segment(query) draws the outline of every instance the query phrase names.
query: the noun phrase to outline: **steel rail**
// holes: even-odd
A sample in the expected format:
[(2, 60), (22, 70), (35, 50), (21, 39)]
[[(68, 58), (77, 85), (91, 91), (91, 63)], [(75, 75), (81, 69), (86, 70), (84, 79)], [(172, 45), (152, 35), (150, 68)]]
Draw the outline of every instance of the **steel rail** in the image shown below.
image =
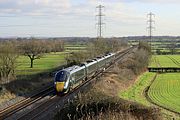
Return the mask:
[[(55, 99), (58, 99), (57, 96), (54, 96), (50, 98), (50, 99), (43, 103), (39, 105), (35, 108), (30, 111), (26, 114), (22, 116), (15, 120), (22, 120), (26, 119), (30, 120), (34, 120), (44, 113), (46, 111), (56, 103), (58, 101)], [(81, 84), (77, 86), (71, 91), (63, 96), (62, 95), (60, 99), (63, 99), (69, 96), (74, 93), (74, 92), (78, 90), (82, 87), (91, 83), (91, 81), (92, 83), (94, 79), (103, 74), (104, 70), (102, 70), (100, 71), (93, 76), (92, 77)], [(120, 61), (123, 57), (124, 56), (130, 52), (133, 48), (130, 48), (122, 52), (120, 52), (118, 56), (113, 63), (106, 67), (105, 71), (106, 71), (112, 67), (112, 65), (118, 61)]]
[(49, 92), (50, 90), (52, 94), (53, 87), (51, 87), (53, 86), (49, 87), (46, 89), (41, 91), (36, 94), (32, 95), (32, 96), (22, 100), (21, 101), (14, 104), (0, 111), (0, 119), (4, 119), (19, 111), (24, 108), (28, 106), (41, 99), (47, 95), (51, 93)]
[[(7, 118), (21, 110), (27, 107), (40, 100), (44, 97), (53, 92), (53, 86), (50, 87), (36, 94), (13, 105), (8, 107), (3, 110), (0, 111), (0, 119), (4, 119)], [(37, 106), (32, 109), (24, 114), (23, 114), (18, 118), (17, 118), (18, 120), (26, 118), (27, 119), (34, 119), (44, 112), (45, 111), (51, 106), (55, 103), (53, 102), (49, 102), (54, 100), (58, 97), (56, 96), (52, 96), (52, 97), (45, 101), (41, 103)], [(62, 95), (62, 100), (65, 96), (66, 97), (86, 84), (90, 83), (93, 79), (101, 75), (104, 71), (104, 70), (97, 72), (93, 77), (92, 77), (88, 80), (84, 82), (76, 87), (71, 91), (63, 96)], [(118, 54), (115, 59), (105, 70), (105, 71), (107, 70), (118, 61), (122, 59), (122, 57), (129, 53), (135, 47), (131, 47), (131, 48), (125, 50), (121, 52), (117, 53)], [(48, 107), (43, 108), (45, 109), (37, 110), (39, 111), (35, 113), (33, 112), (42, 106), (47, 106), (44, 104), (49, 104)], [(31, 117), (26, 117), (26, 116), (30, 116)]]

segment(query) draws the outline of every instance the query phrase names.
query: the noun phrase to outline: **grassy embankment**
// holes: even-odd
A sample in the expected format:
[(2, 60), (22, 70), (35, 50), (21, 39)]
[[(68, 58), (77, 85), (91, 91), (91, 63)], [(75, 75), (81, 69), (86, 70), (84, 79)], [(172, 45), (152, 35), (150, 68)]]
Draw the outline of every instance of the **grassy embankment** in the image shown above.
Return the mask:
[[(135, 70), (131, 69), (129, 64), (134, 56), (140, 57), (137, 53), (139, 52), (132, 52), (132, 53), (127, 56), (129, 57), (124, 57), (124, 59), (113, 67), (104, 73), (101, 77), (96, 79), (99, 81), (91, 86), (90, 85), (90, 89), (85, 89), (89, 91), (85, 91), (84, 89), (84, 93), (78, 95), (75, 100), (65, 105), (63, 109), (61, 109), (55, 117), (54, 119), (61, 120), (76, 119), (97, 120), (97, 119), (104, 120), (124, 120), (138, 120), (145, 119), (147, 120), (158, 119), (162, 118), (159, 115), (159, 110), (151, 107), (147, 107), (141, 104), (136, 103), (134, 102), (130, 102), (121, 98), (120, 100), (118, 95), (119, 91), (124, 89), (132, 83), (133, 81), (134, 76), (136, 76), (134, 72)], [(140, 61), (136, 59), (135, 63), (139, 63)], [(123, 62), (123, 67), (122, 65)]]
[[(179, 89), (180, 81), (180, 77), (179, 73), (165, 73), (163, 74), (158, 74), (157, 78), (155, 80), (150, 88), (150, 89), (148, 93), (149, 96), (155, 103), (170, 109), (172, 109), (178, 112), (180, 112), (180, 104), (176, 101), (180, 101), (180, 87)], [(151, 73), (147, 72), (143, 74), (139, 77), (139, 79), (134, 83), (135, 84), (120, 94), (120, 97), (146, 105), (151, 105), (146, 99), (143, 94), (143, 90), (150, 84), (155, 74), (156, 73)], [(152, 59), (150, 66), (153, 67), (159, 67), (157, 66), (166, 67), (179, 67), (180, 57), (180, 56), (176, 55), (166, 55), (168, 56), (162, 55), (155, 55), (157, 56), (153, 56)], [(166, 113), (164, 114), (169, 114), (172, 119), (172, 113)], [(174, 62), (173, 63), (172, 58), (175, 59), (176, 62)], [(164, 109), (163, 112), (165, 112)], [(176, 118), (179, 119), (179, 117)]]
[(144, 105), (148, 105), (149, 106), (150, 104), (146, 99), (143, 92), (145, 88), (149, 85), (155, 74), (156, 73), (151, 73), (147, 72), (145, 73), (138, 78), (133, 85), (134, 86), (132, 86), (123, 92), (120, 93), (120, 97), (125, 99), (128, 100), (134, 101), (140, 103)]

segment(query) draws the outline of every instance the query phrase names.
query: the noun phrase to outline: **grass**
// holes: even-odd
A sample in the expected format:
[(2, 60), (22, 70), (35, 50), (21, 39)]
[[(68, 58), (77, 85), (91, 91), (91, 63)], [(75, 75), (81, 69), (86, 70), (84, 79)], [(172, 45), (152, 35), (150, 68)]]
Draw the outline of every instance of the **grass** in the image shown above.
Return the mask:
[(16, 69), (17, 69), (17, 75), (27, 75), (43, 72), (53, 68), (55, 68), (63, 64), (64, 64), (65, 60), (64, 57), (65, 59), (65, 52), (58, 52), (54, 53), (51, 53), (45, 54), (42, 58), (34, 60), (34, 67), (32, 68), (30, 68), (30, 59), (26, 56), (20, 56), (17, 61), (18, 65)]
[[(176, 73), (168, 73), (166, 74), (160, 74), (151, 87), (149, 93), (148, 93), (151, 98), (152, 96), (153, 101), (158, 104), (169, 108), (174, 110), (179, 111), (180, 107), (180, 103), (177, 101), (180, 101), (180, 86), (179, 88), (180, 82), (180, 74)], [(123, 92), (122, 91), (119, 95), (120, 97), (128, 100), (133, 101), (146, 105), (152, 105), (146, 99), (143, 94), (144, 89), (151, 84), (150, 83), (156, 73), (151, 73), (146, 72), (138, 78), (132, 86)], [(157, 56), (153, 56), (151, 62), (150, 66), (157, 67), (158, 67), (158, 63), (160, 66), (169, 67), (178, 67), (178, 63), (180, 63), (180, 56), (176, 55), (155, 55)], [(165, 120), (166, 119), (170, 119), (174, 118), (176, 119), (180, 119), (180, 117), (177, 115), (164, 109), (160, 108), (162, 110), (162, 114)], [(176, 62), (173, 62), (172, 58), (175, 59)]]
[(180, 74), (176, 73), (165, 73), (167, 74), (162, 74), (158, 75), (158, 76), (151, 86), (148, 93), (149, 97), (156, 103), (160, 105), (176, 111), (179, 112), (180, 112), (180, 81)]
[(78, 45), (65, 45), (65, 51), (68, 52), (74, 52), (85, 51), (87, 46), (86, 45), (82, 45), (76, 44)]
[(152, 58), (151, 62), (149, 66), (150, 67), (158, 67), (157, 63), (160, 63), (158, 64), (162, 67), (180, 67), (177, 63), (172, 60), (171, 58), (175, 59), (179, 64), (180, 62), (180, 55), (154, 55)]
[(134, 86), (132, 86), (126, 90), (124, 92), (120, 93), (120, 97), (128, 100), (135, 101), (142, 104), (147, 105), (151, 104), (146, 100), (146, 99), (143, 94), (144, 89), (149, 85), (152, 79), (155, 74), (156, 73), (151, 73), (147, 72), (143, 74), (139, 77), (139, 79), (132, 85)]
[(57, 67), (63, 64), (65, 64), (65, 57), (66, 55), (64, 54), (72, 52), (77, 52), (85, 50), (86, 46), (84, 45), (72, 45), (68, 44), (70, 45), (65, 45), (65, 52), (48, 53), (44, 55), (43, 56), (42, 58), (34, 60), (34, 67), (32, 68), (30, 68), (30, 59), (26, 56), (20, 56), (17, 61), (18, 64), (16, 69), (17, 75), (30, 75), (38, 73), (44, 72)]

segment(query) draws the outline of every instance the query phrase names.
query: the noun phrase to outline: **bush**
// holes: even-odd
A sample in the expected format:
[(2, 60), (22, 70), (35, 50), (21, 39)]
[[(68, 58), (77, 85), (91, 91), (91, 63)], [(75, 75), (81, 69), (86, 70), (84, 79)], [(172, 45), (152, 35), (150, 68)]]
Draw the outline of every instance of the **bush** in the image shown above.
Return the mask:
[(16, 78), (15, 77), (15, 73), (16, 63), (15, 65), (17, 57), (19, 56), (18, 51), (16, 47), (16, 45), (11, 42), (7, 41), (8, 42), (1, 42), (0, 47), (0, 79), (2, 83), (8, 83), (10, 79)]

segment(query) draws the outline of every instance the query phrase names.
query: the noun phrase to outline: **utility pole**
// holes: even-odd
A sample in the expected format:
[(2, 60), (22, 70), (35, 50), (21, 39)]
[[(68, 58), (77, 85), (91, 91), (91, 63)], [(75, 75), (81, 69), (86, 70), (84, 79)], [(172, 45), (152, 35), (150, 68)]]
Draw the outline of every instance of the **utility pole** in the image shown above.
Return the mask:
[(154, 28), (155, 30), (155, 27), (153, 27), (153, 23), (155, 23), (155, 20), (154, 22), (153, 17), (155, 17), (155, 13), (154, 15), (151, 11), (148, 15), (147, 13), (148, 21), (147, 20), (148, 25), (147, 30), (148, 28), (149, 42), (151, 48), (152, 40), (152, 36), (153, 34), (152, 33)]
[(98, 26), (97, 31), (97, 38), (102, 38), (102, 33), (103, 25), (106, 23), (103, 23), (103, 17), (105, 16), (102, 11), (102, 9), (103, 11), (105, 7), (101, 5), (97, 6), (96, 9), (98, 9), (98, 14), (96, 15), (98, 18), (98, 23), (97, 21), (96, 26)]

